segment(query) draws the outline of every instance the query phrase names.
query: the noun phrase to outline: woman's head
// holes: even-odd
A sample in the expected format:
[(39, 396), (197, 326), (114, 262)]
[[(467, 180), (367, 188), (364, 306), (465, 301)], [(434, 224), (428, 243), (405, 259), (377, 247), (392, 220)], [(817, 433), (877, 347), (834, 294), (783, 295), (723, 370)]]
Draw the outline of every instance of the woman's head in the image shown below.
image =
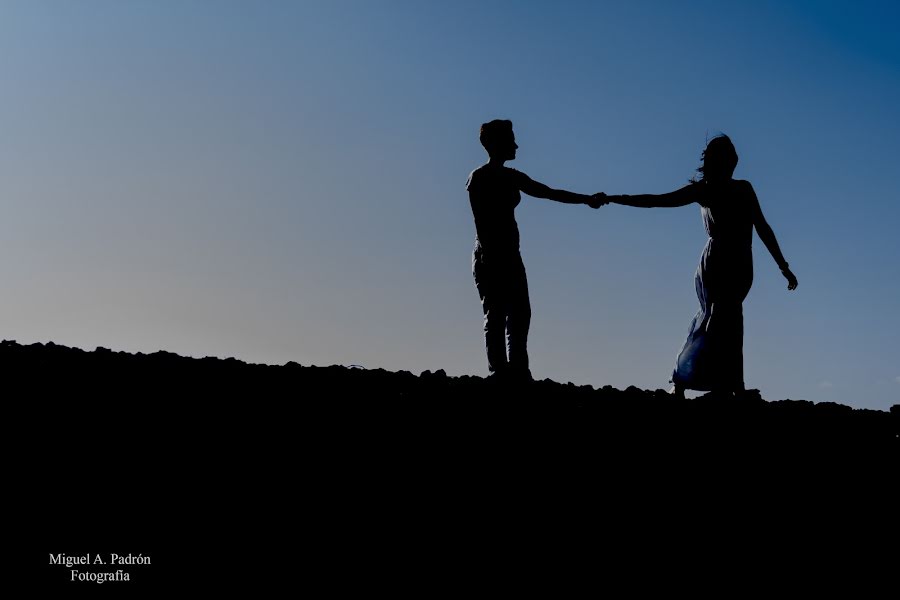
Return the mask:
[(511, 121), (497, 119), (481, 125), (479, 138), (481, 143), (492, 159), (507, 160), (514, 160), (518, 146), (516, 145)]
[(729, 137), (724, 134), (720, 134), (709, 141), (701, 156), (702, 164), (697, 170), (701, 181), (717, 181), (731, 178), (738, 162), (738, 155)]

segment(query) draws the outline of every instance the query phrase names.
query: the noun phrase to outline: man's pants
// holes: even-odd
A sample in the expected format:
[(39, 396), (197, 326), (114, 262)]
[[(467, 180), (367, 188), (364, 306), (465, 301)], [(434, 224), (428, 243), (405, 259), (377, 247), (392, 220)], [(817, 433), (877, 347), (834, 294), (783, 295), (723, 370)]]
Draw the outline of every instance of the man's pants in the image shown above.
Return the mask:
[(491, 261), (485, 261), (482, 249), (476, 248), (473, 254), (473, 272), (484, 314), (484, 328), (489, 372), (496, 373), (509, 371), (515, 374), (530, 375), (527, 348), (527, 340), (531, 316), (531, 312), (525, 268), (520, 253), (501, 258), (493, 257)]

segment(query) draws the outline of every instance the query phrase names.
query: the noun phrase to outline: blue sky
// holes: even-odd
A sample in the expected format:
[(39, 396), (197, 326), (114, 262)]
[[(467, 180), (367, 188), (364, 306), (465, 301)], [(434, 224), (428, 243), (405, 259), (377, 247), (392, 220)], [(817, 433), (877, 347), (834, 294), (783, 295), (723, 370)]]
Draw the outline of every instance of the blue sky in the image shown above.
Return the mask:
[[(801, 286), (791, 294), (758, 238), (754, 243), (756, 282), (745, 304), (746, 383), (770, 399), (795, 398), (883, 409), (900, 401), (899, 153), (900, 43), (893, 31), (900, 9), (887, 2), (426, 2), (26, 1), (0, 3), (0, 218), (1, 336), (6, 339), (148, 352), (163, 349), (191, 356), (233, 356), (252, 362), (360, 365), (414, 371), (443, 368), (450, 374), (486, 374), (479, 301), (469, 272), (474, 229), (464, 187), (467, 173), (486, 159), (477, 139), (478, 124), (497, 117), (513, 120), (520, 149), (513, 166), (549, 185), (581, 192), (665, 192), (681, 186), (694, 172), (707, 136), (727, 132), (741, 155), (736, 177), (751, 181)], [(517, 211), (534, 312), (530, 346), (534, 376), (597, 386), (664, 388), (697, 305), (692, 278), (705, 238), (697, 207), (649, 210), (610, 206), (597, 210), (526, 198)]]

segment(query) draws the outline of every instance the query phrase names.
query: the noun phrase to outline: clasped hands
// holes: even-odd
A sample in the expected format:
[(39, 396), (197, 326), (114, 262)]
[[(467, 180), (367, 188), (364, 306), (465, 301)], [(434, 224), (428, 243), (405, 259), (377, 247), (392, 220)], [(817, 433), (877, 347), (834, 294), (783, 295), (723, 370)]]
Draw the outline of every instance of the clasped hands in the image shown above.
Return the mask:
[(593, 209), (597, 209), (601, 206), (608, 204), (609, 202), (605, 193), (600, 192), (593, 195), (589, 197), (589, 198), (585, 203)]

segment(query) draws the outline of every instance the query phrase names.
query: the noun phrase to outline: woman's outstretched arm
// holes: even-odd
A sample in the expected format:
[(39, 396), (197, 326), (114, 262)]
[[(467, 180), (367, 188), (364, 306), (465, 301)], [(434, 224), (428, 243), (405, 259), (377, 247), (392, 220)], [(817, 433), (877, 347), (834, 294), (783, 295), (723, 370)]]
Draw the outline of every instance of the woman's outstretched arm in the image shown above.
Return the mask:
[(745, 182), (747, 191), (751, 203), (753, 218), (753, 223), (759, 236), (788, 282), (788, 289), (792, 290), (796, 289), (798, 282), (796, 277), (790, 269), (788, 264), (781, 251), (773, 230), (766, 220), (754, 190), (749, 182)]
[(636, 207), (646, 208), (659, 207), (678, 207), (687, 205), (697, 200), (697, 190), (694, 184), (690, 184), (682, 188), (665, 194), (620, 195), (608, 195), (604, 198), (612, 203)]

